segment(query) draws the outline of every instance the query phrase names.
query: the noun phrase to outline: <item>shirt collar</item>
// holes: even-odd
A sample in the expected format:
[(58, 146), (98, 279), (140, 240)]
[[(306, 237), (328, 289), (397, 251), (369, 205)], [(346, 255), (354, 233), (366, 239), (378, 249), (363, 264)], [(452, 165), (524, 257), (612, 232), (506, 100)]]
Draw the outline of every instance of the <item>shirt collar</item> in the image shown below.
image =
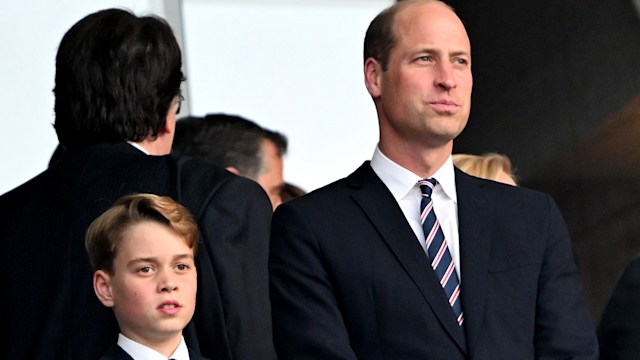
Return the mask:
[(441, 186), (443, 190), (447, 197), (457, 204), (457, 196), (455, 178), (455, 173), (451, 155), (450, 155), (441, 168), (437, 170), (435, 174), (432, 177), (436, 179)]
[[(118, 339), (117, 344), (133, 358), (135, 359), (156, 360), (167, 360), (167, 357), (160, 353), (150, 348), (128, 338), (120, 333)], [(183, 337), (178, 347), (175, 351), (169, 358), (177, 360), (190, 360), (188, 350)]]
[(139, 144), (131, 141), (126, 141), (135, 148), (139, 150), (147, 155), (150, 155), (150, 153), (143, 147)]
[(179, 360), (189, 360), (190, 358), (187, 346), (183, 337), (178, 347), (174, 352), (171, 357), (172, 359)]
[[(381, 152), (377, 145), (370, 164), (374, 171), (380, 178), (390, 191), (396, 200), (403, 198), (413, 190), (418, 180), (422, 178), (391, 160)], [(447, 197), (457, 203), (454, 168), (451, 155), (450, 155), (443, 165), (431, 176), (437, 180)]]

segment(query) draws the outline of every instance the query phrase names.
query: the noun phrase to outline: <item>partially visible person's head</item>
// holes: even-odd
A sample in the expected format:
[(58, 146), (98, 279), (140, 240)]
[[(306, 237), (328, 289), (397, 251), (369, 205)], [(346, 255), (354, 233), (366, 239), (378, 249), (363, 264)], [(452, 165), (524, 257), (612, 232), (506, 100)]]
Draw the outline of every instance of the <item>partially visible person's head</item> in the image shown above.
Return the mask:
[(265, 129), (265, 138), (262, 142), (261, 150), (262, 164), (262, 169), (255, 180), (260, 184), (270, 198), (273, 210), (283, 202), (282, 197), (282, 189), (285, 184), (283, 176), (283, 157), (287, 149), (287, 140), (282, 134)]
[(113, 309), (122, 333), (131, 339), (147, 345), (155, 341), (178, 338), (194, 313), (197, 287), (197, 278), (195, 258), (199, 236), (197, 225), (187, 209), (168, 197), (149, 194), (137, 194), (123, 197), (104, 213), (93, 221), (87, 232), (85, 243), (91, 263), (95, 270), (93, 282), (97, 297), (104, 305)]
[(300, 187), (291, 183), (287, 182), (286, 181), (281, 190), (281, 195), (282, 201), (283, 203), (294, 199), (306, 194), (306, 191)]
[(452, 148), (452, 141), (466, 126), (470, 111), (472, 83), (470, 42), (463, 23), (449, 6), (438, 0), (406, 0), (397, 3), (379, 14), (370, 24), (364, 41), (364, 69), (366, 86), (375, 103), (380, 125), (380, 147), (386, 155), (405, 148)]
[(184, 78), (181, 68), (181, 52), (170, 26), (163, 19), (153, 16), (139, 17), (125, 10), (117, 9), (107, 9), (89, 15), (77, 22), (63, 37), (56, 56), (55, 95), (55, 127), (60, 143), (67, 148), (75, 148), (101, 142), (140, 141), (149, 137), (156, 137), (163, 131), (168, 117), (179, 108), (180, 86)]
[(240, 116), (221, 114), (210, 114), (203, 117), (188, 117), (179, 120), (176, 125), (176, 131), (172, 151), (175, 155), (187, 155), (202, 159), (208, 162), (227, 169), (239, 175), (250, 178), (258, 182), (268, 194), (274, 209), (281, 203), (280, 192), (284, 183), (283, 176), (283, 158), (287, 150), (287, 140), (285, 136), (277, 132), (265, 129), (253, 122)]
[(482, 155), (462, 154), (455, 154), (452, 156), (454, 165), (466, 173), (478, 177), (492, 180), (512, 185), (516, 185), (516, 178), (513, 171), (510, 159), (505, 155), (494, 153), (487, 153)]

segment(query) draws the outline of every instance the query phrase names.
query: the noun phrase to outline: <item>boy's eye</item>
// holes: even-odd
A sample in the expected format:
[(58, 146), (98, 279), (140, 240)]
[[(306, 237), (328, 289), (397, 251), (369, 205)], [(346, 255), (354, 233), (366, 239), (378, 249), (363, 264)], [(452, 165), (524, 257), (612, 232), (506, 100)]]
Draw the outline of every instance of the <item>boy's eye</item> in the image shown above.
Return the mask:
[(177, 266), (178, 270), (185, 270), (189, 268), (188, 265), (184, 264), (178, 264)]
[(153, 269), (149, 266), (143, 266), (145, 267), (141, 267), (138, 271), (138, 272), (145, 273), (150, 273), (152, 270)]

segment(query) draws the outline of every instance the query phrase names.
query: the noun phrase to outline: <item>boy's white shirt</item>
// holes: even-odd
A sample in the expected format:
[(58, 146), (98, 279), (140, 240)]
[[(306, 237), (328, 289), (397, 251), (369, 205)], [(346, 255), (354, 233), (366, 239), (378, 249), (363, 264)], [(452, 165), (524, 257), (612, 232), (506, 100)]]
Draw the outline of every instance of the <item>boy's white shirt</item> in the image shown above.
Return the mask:
[[(117, 344), (135, 360), (167, 360), (167, 357), (162, 354), (127, 337), (120, 333), (118, 339)], [(184, 340), (183, 336), (177, 350), (168, 358), (177, 360), (190, 360), (188, 349)]]

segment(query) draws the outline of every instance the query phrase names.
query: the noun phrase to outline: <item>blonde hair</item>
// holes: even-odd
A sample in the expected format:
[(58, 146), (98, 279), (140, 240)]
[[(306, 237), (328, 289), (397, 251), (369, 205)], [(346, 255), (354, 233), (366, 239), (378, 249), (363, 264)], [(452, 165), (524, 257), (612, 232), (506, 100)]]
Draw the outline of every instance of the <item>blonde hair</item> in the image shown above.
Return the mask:
[(185, 241), (186, 245), (193, 250), (193, 256), (197, 253), (199, 234), (197, 224), (192, 216), (186, 208), (168, 196), (160, 196), (152, 194), (133, 194), (121, 198), (109, 209), (93, 221), (86, 232), (85, 245), (91, 264), (95, 270), (101, 269), (110, 274), (114, 272), (113, 263), (126, 230), (136, 224), (147, 221), (153, 221), (167, 226)]
[(482, 155), (462, 154), (455, 154), (452, 156), (454, 165), (467, 174), (482, 178), (498, 181), (498, 177), (501, 171), (502, 171), (511, 177), (515, 181), (515, 177), (513, 173), (512, 165), (510, 159), (504, 155), (496, 153), (487, 153)]

